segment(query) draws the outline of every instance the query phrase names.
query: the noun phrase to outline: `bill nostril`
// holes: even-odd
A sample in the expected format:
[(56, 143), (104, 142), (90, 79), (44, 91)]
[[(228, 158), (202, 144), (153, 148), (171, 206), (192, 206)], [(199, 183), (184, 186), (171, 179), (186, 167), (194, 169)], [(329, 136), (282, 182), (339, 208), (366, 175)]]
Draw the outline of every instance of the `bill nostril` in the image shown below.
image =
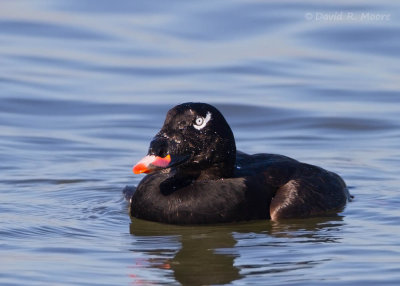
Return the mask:
[(168, 155), (168, 143), (164, 138), (156, 137), (151, 141), (148, 153), (148, 155), (153, 155), (161, 157), (164, 157)]

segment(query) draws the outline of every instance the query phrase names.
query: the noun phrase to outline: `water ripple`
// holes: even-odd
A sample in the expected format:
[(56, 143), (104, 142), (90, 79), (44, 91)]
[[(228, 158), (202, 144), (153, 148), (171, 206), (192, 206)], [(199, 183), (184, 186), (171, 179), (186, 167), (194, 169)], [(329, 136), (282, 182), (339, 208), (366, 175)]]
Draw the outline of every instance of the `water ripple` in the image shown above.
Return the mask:
[(96, 32), (90, 31), (86, 31), (81, 27), (74, 27), (58, 24), (45, 22), (41, 23), (32, 21), (2, 20), (0, 24), (2, 28), (2, 34), (8, 34), (14, 36), (35, 37), (52, 38), (56, 38), (63, 39), (68, 38), (78, 40), (95, 40), (104, 39), (104, 34)]
[[(0, 285), (96, 285), (100, 284), (215, 285), (304, 285), (337, 284), (362, 285), (397, 285), (399, 281), (399, 164), (400, 160), (399, 95), (399, 28), (398, 5), (393, 2), (353, 1), (331, 4), (312, 0), (303, 3), (247, 1), (193, 2), (172, 1), (142, 2), (120, 1), (116, 4), (102, 0), (23, 1), (2, 1), (0, 12), (0, 63), (4, 71), (0, 76), (0, 202), (0, 248), (3, 263), (0, 272)], [(305, 220), (290, 220), (279, 223), (260, 221), (208, 226), (173, 226), (131, 219), (121, 191), (125, 185), (137, 185), (142, 178), (131, 173), (132, 164), (146, 154), (149, 142), (162, 125), (168, 108), (185, 101), (209, 102), (220, 109), (232, 127), (239, 149), (249, 153), (267, 152), (284, 154), (341, 173), (355, 198), (339, 216)], [(341, 13), (391, 13), (390, 21), (331, 21), (315, 19), (316, 13), (334, 14)]]

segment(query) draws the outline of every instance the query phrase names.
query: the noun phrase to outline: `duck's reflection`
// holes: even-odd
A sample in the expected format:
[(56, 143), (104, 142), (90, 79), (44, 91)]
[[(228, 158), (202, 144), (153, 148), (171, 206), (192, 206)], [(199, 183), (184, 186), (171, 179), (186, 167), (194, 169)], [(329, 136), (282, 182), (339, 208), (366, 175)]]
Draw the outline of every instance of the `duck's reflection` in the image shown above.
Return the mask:
[[(271, 247), (282, 246), (282, 243), (298, 242), (302, 243), (313, 242), (323, 243), (337, 242), (340, 238), (338, 232), (343, 224), (341, 217), (324, 218), (287, 221), (280, 223), (265, 221), (250, 222), (237, 224), (229, 224), (210, 226), (174, 226), (133, 219), (129, 229), (135, 239), (133, 251), (140, 257), (139, 262), (137, 257), (131, 276), (136, 284), (144, 285), (177, 282), (183, 285), (210, 285), (227, 284), (249, 274), (241, 265), (235, 262), (236, 257), (246, 261), (246, 267), (252, 268), (251, 259), (246, 259), (247, 249), (251, 250), (255, 243), (261, 244), (262, 253), (257, 254), (268, 257)], [(308, 258), (303, 262), (312, 267), (320, 262), (311, 263)], [(165, 272), (160, 272), (149, 274), (154, 269), (163, 269)], [(283, 267), (281, 271), (293, 270), (293, 267)], [(296, 261), (296, 265), (301, 265), (301, 261)], [(253, 249), (260, 249), (259, 245)]]
[[(144, 240), (149, 244), (156, 244), (152, 239), (161, 237), (165, 237), (165, 245), (154, 246), (154, 250), (145, 251), (152, 254), (148, 256), (164, 256), (158, 249), (158, 255), (153, 251), (159, 248), (176, 248), (175, 254), (171, 256), (164, 254), (165, 258), (163, 261), (147, 261), (147, 263), (151, 263), (153, 267), (173, 270), (174, 279), (183, 285), (198, 285), (225, 284), (240, 278), (239, 269), (233, 266), (235, 257), (234, 253), (230, 254), (222, 254), (218, 253), (218, 249), (234, 249), (236, 242), (230, 229), (224, 226), (184, 227), (167, 225), (142, 221), (135, 219), (131, 222), (130, 232), (143, 243)], [(135, 247), (135, 252), (139, 249)], [(166, 251), (171, 253), (171, 249)]]

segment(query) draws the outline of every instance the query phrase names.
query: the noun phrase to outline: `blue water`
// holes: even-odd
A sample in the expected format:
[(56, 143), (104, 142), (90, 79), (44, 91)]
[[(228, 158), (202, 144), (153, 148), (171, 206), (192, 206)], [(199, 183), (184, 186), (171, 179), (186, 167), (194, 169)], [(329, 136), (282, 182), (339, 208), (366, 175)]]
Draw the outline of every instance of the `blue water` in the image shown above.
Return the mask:
[[(400, 285), (400, 276), (400, 5), (392, 1), (341, 1), (334, 3), (283, 1), (90, 1), (86, 0), (26, 1), (2, 0), (0, 7), (0, 285), (208, 285), (213, 284), (248, 285)], [(239, 150), (249, 153), (265, 152), (282, 154), (335, 171), (344, 178), (355, 198), (340, 216), (279, 222), (260, 221), (212, 226), (178, 227), (131, 219), (121, 191), (125, 185), (137, 185), (143, 176), (132, 175), (131, 166), (146, 154), (150, 139), (161, 127), (166, 111), (175, 105), (187, 101), (201, 101), (213, 104), (221, 110), (233, 129)]]

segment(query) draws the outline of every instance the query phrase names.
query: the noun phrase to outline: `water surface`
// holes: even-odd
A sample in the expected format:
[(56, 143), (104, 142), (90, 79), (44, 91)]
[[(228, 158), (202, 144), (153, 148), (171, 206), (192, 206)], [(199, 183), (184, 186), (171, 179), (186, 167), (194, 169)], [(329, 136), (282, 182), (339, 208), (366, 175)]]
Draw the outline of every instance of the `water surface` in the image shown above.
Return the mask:
[[(177, 1), (63, 1), (19, 1), (3, 0), (0, 4), (0, 254), (0, 285), (202, 285), (219, 284), (244, 285), (398, 285), (400, 281), (400, 122), (400, 6), (390, 1), (341, 1), (331, 4), (314, 1), (218, 1), (187, 2)], [(217, 105), (233, 128), (239, 150), (250, 153), (265, 152), (282, 154), (335, 171), (344, 178), (355, 198), (339, 216), (279, 222), (258, 221), (212, 226), (172, 226), (130, 219), (121, 190), (126, 185), (137, 185), (142, 177), (131, 174), (131, 166), (146, 153), (150, 139), (161, 126), (166, 112), (175, 105), (187, 101), (201, 101)]]

